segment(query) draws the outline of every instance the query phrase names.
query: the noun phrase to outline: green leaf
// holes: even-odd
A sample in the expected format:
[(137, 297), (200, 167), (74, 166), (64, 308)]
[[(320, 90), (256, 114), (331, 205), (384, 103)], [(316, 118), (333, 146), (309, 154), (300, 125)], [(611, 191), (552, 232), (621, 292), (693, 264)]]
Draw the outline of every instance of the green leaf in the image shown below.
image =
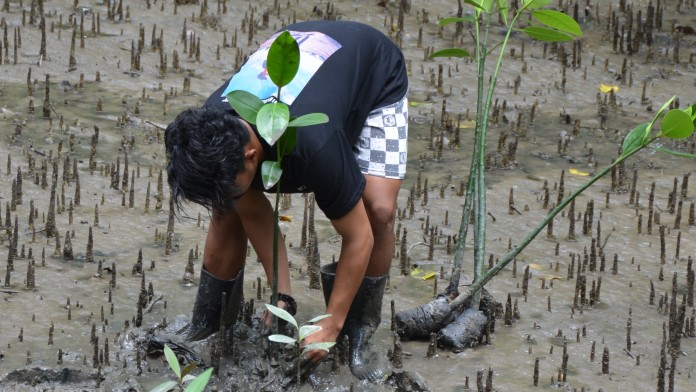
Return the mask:
[(212, 373), (213, 367), (209, 368), (198, 376), (185, 388), (185, 392), (203, 392), (208, 383)]
[(676, 98), (676, 96), (672, 96), (671, 98), (664, 103), (655, 116), (655, 120), (654, 118), (653, 123), (657, 120), (656, 119), (660, 117), (664, 111), (665, 110), (667, 109)]
[(529, 26), (521, 30), (521, 31), (525, 33), (532, 38), (542, 41), (549, 42), (562, 42), (571, 41), (575, 39), (573, 36), (556, 30), (543, 27), (535, 26)]
[(546, 6), (552, 2), (552, 0), (524, 0), (524, 6), (525, 8), (530, 10), (534, 9), (538, 9), (542, 8)]
[(167, 381), (163, 383), (158, 385), (149, 392), (167, 392), (177, 387), (178, 383), (174, 381)]
[(197, 364), (194, 362), (192, 362), (188, 364), (181, 370), (181, 376), (182, 380), (192, 371), (197, 368)]
[(323, 113), (310, 113), (291, 119), (287, 126), (294, 127), (299, 127), (315, 125), (327, 123), (329, 119), (327, 115)]
[(656, 149), (663, 152), (679, 157), (692, 158), (696, 158), (696, 154), (693, 154), (676, 151), (668, 149), (661, 147), (657, 147)]
[(333, 342), (319, 342), (315, 343), (312, 343), (305, 346), (303, 346), (302, 354), (303, 352), (303, 354), (313, 350), (318, 350), (329, 351), (331, 347), (332, 347), (337, 343)]
[(268, 74), (271, 79), (276, 86), (281, 87), (285, 86), (293, 80), (299, 68), (300, 56), (299, 45), (288, 31), (284, 31), (276, 38), (269, 49), (268, 55), (266, 63)]
[(282, 174), (282, 169), (279, 162), (273, 161), (263, 161), (261, 169), (262, 181), (265, 189), (269, 189), (275, 185), (279, 181)]
[(466, 3), (471, 5), (476, 8), (477, 12), (490, 12), (492, 8), (494, 1), (495, 0), (464, 0), (464, 3)]
[(657, 121), (667, 109), (677, 97), (676, 95), (673, 95), (672, 98), (668, 99), (657, 112), (648, 126), (648, 130), (645, 133), (645, 137), (644, 135), (643, 140), (647, 139), (649, 134), (650, 134), (650, 131)]
[(666, 113), (661, 124), (661, 136), (665, 136), (669, 138), (678, 139), (688, 138), (694, 131), (694, 125), (692, 119), (685, 111), (678, 109), (673, 109)]
[(282, 156), (286, 156), (290, 154), (294, 148), (297, 142), (296, 128), (292, 127), (288, 127), (284, 133), (278, 141), (278, 147), (280, 150)]
[(330, 314), (323, 314), (325, 315), (320, 315), (313, 318), (306, 323), (315, 323), (321, 320), (333, 316)]
[(288, 312), (283, 309), (270, 304), (265, 304), (266, 308), (272, 313), (276, 316), (282, 319), (295, 326), (296, 329), (298, 329), (298, 325), (294, 317), (288, 313)]
[(495, 2), (494, 0), (477, 0), (481, 5), (484, 11), (489, 12), (491, 12), (493, 8), (493, 6)]
[(299, 328), (299, 340), (302, 341), (308, 336), (321, 330), (322, 328), (321, 326), (315, 325), (304, 325)]
[(180, 365), (177, 358), (175, 354), (169, 346), (169, 345), (165, 344), (163, 350), (167, 361), (170, 367), (177, 377), (179, 379), (181, 379), (181, 374)]
[(259, 111), (257, 117), (257, 128), (261, 137), (271, 146), (280, 138), (288, 126), (289, 118), (289, 109), (287, 105), (281, 102), (265, 104)]
[(454, 23), (465, 22), (474, 22), (475, 20), (474, 16), (472, 15), (466, 15), (468, 16), (460, 17), (449, 17), (441, 19), (438, 23), (438, 24), (441, 28)]
[(288, 336), (280, 334), (273, 334), (268, 337), (269, 340), (279, 343), (286, 344), (296, 344), (297, 340)]
[(471, 57), (470, 53), (467, 50), (458, 48), (448, 48), (444, 49), (434, 52), (429, 58), (432, 59), (439, 57), (456, 57), (458, 58)]
[(629, 134), (625, 138), (622, 147), (622, 155), (626, 155), (634, 151), (642, 146), (644, 142), (644, 135), (649, 125), (648, 123), (644, 123), (639, 125), (635, 128), (629, 132)]
[(484, 7), (481, 5), (481, 0), (464, 0), (464, 3), (471, 5), (479, 11), (486, 11), (482, 8)]
[(582, 37), (582, 32), (577, 22), (571, 17), (562, 12), (551, 10), (532, 10), (532, 16), (539, 22), (549, 27), (577, 37)]
[(240, 90), (235, 90), (227, 94), (228, 101), (231, 106), (239, 115), (242, 118), (250, 124), (256, 124), (257, 115), (259, 111), (264, 104), (263, 101), (256, 96), (246, 91)]
[(497, 0), (497, 2), (499, 13), (506, 26), (508, 25), (508, 19), (507, 21), (508, 11), (508, 7), (507, 0)]
[(685, 109), (684, 112), (688, 114), (692, 120), (692, 121), (696, 127), (696, 104), (693, 105)]

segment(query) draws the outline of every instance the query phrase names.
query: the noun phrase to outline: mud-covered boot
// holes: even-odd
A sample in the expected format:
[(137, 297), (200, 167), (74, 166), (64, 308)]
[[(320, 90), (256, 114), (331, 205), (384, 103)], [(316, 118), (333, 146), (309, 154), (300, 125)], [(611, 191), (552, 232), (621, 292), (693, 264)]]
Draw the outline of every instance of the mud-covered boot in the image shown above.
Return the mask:
[[(349, 337), (350, 367), (352, 372), (357, 378), (373, 382), (385, 379), (391, 372), (391, 367), (386, 357), (368, 349), (369, 340), (381, 322), (381, 310), (383, 296), (387, 279), (387, 275), (379, 277), (365, 276), (351, 305), (339, 338), (345, 335)], [(321, 268), (321, 277), (323, 290), (326, 303), (328, 304), (330, 295), (333, 288), (337, 263), (332, 263)]]
[(188, 341), (195, 341), (205, 339), (220, 329), (220, 319), (222, 311), (222, 293), (226, 292), (225, 317), (223, 321), (226, 325), (232, 325), (237, 319), (238, 314), (243, 302), (243, 287), (244, 269), (240, 270), (236, 278), (231, 280), (222, 280), (215, 277), (203, 268), (201, 268), (201, 275), (191, 321), (178, 333), (185, 333), (185, 339)]

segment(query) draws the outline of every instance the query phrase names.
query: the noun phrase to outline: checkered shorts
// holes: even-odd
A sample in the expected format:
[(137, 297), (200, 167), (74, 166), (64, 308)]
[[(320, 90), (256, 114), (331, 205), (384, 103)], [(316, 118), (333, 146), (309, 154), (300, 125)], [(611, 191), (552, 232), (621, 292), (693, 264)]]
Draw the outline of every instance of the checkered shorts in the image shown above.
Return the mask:
[(363, 174), (395, 179), (404, 179), (406, 171), (408, 124), (408, 102), (406, 96), (396, 103), (371, 111), (364, 125), (356, 145), (357, 151), (356, 156), (360, 169)]

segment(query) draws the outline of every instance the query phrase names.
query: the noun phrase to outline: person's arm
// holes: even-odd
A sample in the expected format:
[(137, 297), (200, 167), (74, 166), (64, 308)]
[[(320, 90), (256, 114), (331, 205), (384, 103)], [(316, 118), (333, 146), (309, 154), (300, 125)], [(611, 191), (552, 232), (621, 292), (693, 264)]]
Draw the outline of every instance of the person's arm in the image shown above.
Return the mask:
[[(353, 209), (342, 217), (331, 221), (333, 226), (342, 238), (342, 245), (333, 288), (326, 312), (332, 316), (322, 320), (318, 323), (323, 329), (311, 335), (305, 339), (304, 345), (317, 342), (336, 342), (356, 293), (364, 277), (373, 245), (373, 236), (369, 221), (362, 200), (359, 200)], [(328, 354), (324, 351), (314, 350), (308, 353), (308, 359), (315, 362), (321, 361)]]
[[(269, 200), (262, 191), (250, 187), (235, 203), (234, 208), (240, 216), (245, 231), (264, 268), (268, 281), (271, 282), (273, 277), (273, 231), (275, 223), (273, 209)], [(291, 290), (287, 252), (282, 234), (279, 232), (278, 247), (278, 289), (280, 293), (291, 294)]]

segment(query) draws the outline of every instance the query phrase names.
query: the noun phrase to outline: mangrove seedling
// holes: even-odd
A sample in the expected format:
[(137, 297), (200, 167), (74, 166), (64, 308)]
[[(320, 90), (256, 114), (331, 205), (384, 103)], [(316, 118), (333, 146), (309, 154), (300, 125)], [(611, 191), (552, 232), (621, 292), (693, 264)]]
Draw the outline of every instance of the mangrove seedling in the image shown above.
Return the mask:
[[(265, 102), (260, 98), (253, 94), (243, 90), (235, 90), (227, 94), (228, 101), (234, 110), (246, 121), (257, 126), (260, 135), (271, 147), (277, 143), (277, 152), (276, 161), (267, 160), (262, 163), (261, 170), (263, 185), (267, 190), (276, 185), (276, 196), (274, 210), (273, 255), (272, 303), (277, 303), (278, 297), (278, 242), (279, 231), (277, 222), (279, 218), (280, 184), (282, 172), (281, 161), (283, 157), (289, 155), (295, 147), (297, 135), (296, 128), (306, 126), (322, 124), (328, 122), (328, 116), (322, 113), (310, 113), (295, 117), (290, 117), (290, 110), (288, 105), (281, 101), (281, 89), (293, 80), (299, 69), (300, 57), (300, 51), (298, 43), (288, 31), (283, 31), (275, 39), (268, 50), (266, 64), (269, 78), (277, 87), (277, 93), (269, 102)], [(273, 331), (277, 331), (277, 319), (274, 319)]]
[(175, 354), (169, 346), (165, 344), (163, 349), (168, 365), (177, 377), (177, 381), (167, 381), (152, 389), (151, 392), (165, 392), (175, 390), (187, 392), (202, 392), (209, 382), (213, 369), (212, 367), (206, 370), (197, 376), (193, 376), (189, 373), (197, 367), (195, 362), (190, 363), (182, 369)]
[(321, 330), (323, 327), (316, 325), (311, 325), (323, 319), (331, 316), (330, 314), (326, 314), (315, 317), (300, 326), (298, 324), (294, 317), (285, 310), (267, 303), (266, 308), (277, 317), (287, 322), (294, 327), (298, 331), (298, 335), (297, 339), (281, 334), (274, 334), (269, 336), (268, 339), (278, 343), (289, 344), (293, 346), (296, 352), (295, 364), (297, 385), (301, 382), (302, 371), (300, 363), (303, 356), (308, 352), (316, 349), (327, 351), (336, 344), (333, 342), (320, 342), (308, 344), (303, 346), (302, 343), (307, 337)]

